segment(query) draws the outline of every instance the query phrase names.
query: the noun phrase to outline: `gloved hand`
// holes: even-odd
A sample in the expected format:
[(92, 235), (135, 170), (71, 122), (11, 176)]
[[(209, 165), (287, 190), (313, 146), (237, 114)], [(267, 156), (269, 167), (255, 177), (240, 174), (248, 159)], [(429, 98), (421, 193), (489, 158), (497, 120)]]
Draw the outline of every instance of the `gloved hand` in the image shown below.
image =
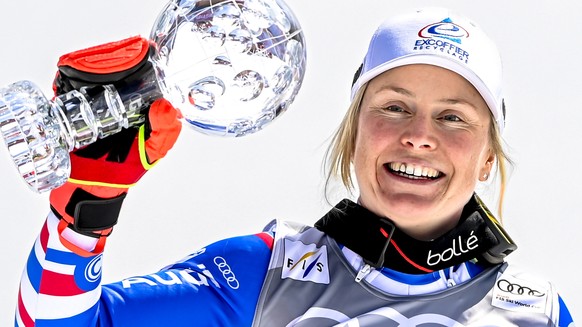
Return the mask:
[[(51, 191), (50, 197), (51, 209), (61, 219), (58, 228), (61, 241), (68, 249), (80, 254), (92, 255), (102, 251), (107, 237), (116, 223), (121, 206), (129, 187), (133, 186), (158, 160), (165, 156), (175, 143), (181, 130), (181, 113), (163, 98), (145, 104), (146, 116), (145, 123), (139, 127), (128, 128), (71, 153), (71, 172), (69, 180), (62, 186)], [(152, 70), (151, 64), (148, 60), (149, 42), (142, 37), (134, 37), (122, 41), (110, 43), (74, 52), (61, 57), (58, 64), (58, 70), (54, 83), (55, 94), (60, 95), (80, 87), (111, 84), (115, 86), (130, 81), (138, 81), (145, 74), (151, 74)], [(79, 233), (98, 238), (97, 244), (91, 253), (84, 251), (62, 236), (67, 227)]]

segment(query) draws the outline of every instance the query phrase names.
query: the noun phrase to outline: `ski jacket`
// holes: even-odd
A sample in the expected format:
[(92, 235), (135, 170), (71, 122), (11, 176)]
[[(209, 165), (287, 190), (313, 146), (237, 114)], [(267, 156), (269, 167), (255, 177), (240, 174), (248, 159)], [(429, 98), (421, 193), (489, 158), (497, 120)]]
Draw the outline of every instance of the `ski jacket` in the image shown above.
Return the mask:
[(504, 263), (485, 267), (469, 261), (427, 274), (407, 274), (386, 268), (370, 270), (359, 283), (355, 280), (365, 263), (362, 257), (316, 228), (285, 222), (273, 222), (262, 233), (225, 239), (209, 245), (153, 274), (131, 277), (115, 283), (101, 285), (101, 254), (90, 257), (81, 257), (71, 252), (60, 243), (57, 231), (58, 218), (50, 213), (29, 257), (21, 282), (15, 321), (16, 326), (300, 326), (413, 326), (425, 324), (443, 326), (574, 326), (567, 307), (550, 283), (525, 274)]

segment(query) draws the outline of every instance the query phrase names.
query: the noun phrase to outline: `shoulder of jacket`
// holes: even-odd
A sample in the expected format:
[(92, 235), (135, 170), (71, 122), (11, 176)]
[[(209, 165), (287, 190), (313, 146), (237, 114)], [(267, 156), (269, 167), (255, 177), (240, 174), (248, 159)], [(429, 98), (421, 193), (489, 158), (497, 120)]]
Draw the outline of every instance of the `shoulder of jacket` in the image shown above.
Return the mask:
[(277, 236), (277, 238), (281, 238), (286, 236), (290, 236), (297, 235), (302, 233), (308, 230), (317, 230), (311, 226), (306, 225), (298, 222), (283, 220), (273, 220), (267, 224), (263, 230), (263, 232), (267, 232)]
[(507, 263), (504, 269), (499, 272), (493, 290), (492, 304), (497, 307), (511, 311), (521, 312), (542, 313), (548, 316), (551, 320), (556, 321), (559, 310), (559, 297), (555, 288), (551, 282), (532, 272), (522, 267)]
[[(552, 283), (548, 280), (533, 272), (525, 267), (509, 263), (507, 263), (505, 268), (501, 270), (497, 278), (497, 282), (507, 278), (516, 279), (534, 287), (536, 286), (541, 289), (553, 289)], [(531, 293), (537, 293), (536, 291)]]

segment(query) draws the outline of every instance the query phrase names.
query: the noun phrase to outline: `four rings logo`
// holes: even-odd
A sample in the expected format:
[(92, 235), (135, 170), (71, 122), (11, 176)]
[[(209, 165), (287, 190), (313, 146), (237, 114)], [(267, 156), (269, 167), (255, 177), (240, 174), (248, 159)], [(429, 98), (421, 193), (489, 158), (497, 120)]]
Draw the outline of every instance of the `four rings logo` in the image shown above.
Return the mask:
[(227, 283), (228, 286), (233, 289), (237, 289), (241, 286), (240, 285), (235, 275), (230, 266), (229, 266), (224, 258), (220, 256), (218, 256), (214, 258), (214, 262), (222, 274)]
[(523, 286), (516, 283), (512, 283), (505, 279), (500, 279), (497, 283), (497, 287), (502, 291), (508, 293), (516, 295), (526, 295), (538, 297), (542, 297), (545, 296), (545, 293), (540, 292), (527, 286)]

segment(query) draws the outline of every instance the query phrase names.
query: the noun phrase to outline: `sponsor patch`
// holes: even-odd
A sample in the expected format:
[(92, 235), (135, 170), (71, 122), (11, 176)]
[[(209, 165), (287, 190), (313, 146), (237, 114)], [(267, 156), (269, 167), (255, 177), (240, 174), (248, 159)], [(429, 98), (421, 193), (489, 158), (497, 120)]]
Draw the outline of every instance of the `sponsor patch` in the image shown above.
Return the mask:
[(496, 282), (493, 292), (492, 306), (512, 311), (539, 313), (545, 313), (548, 297), (549, 288), (528, 280), (520, 279), (504, 273)]
[(327, 250), (325, 245), (318, 249), (314, 244), (306, 245), (299, 241), (293, 241), (285, 239), (285, 255), (282, 270), (282, 279), (289, 278), (300, 281), (308, 281), (323, 284), (329, 284), (329, 276)]
[(418, 35), (423, 38), (428, 38), (437, 37), (453, 41), (453, 42), (461, 44), (462, 40), (469, 37), (469, 32), (463, 27), (453, 22), (450, 18), (447, 18), (442, 21), (427, 25), (418, 32)]
[(468, 31), (460, 25), (454, 23), (449, 17), (441, 21), (427, 25), (418, 32), (419, 39), (416, 40), (414, 45), (413, 50), (418, 51), (424, 51), (435, 52), (451, 56), (467, 64), (469, 61), (469, 53), (462, 48), (461, 45), (465, 39), (469, 37)]

